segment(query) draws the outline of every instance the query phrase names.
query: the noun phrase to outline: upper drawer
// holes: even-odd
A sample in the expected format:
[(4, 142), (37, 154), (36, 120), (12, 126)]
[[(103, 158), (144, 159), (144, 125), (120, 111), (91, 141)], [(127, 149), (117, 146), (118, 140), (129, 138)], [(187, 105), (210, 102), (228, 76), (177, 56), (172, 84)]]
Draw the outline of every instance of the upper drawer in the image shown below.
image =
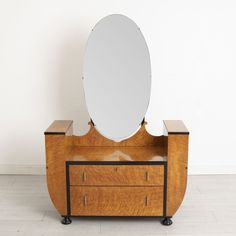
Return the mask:
[(113, 185), (157, 185), (164, 185), (164, 165), (70, 165), (70, 185), (102, 185), (106, 186)]

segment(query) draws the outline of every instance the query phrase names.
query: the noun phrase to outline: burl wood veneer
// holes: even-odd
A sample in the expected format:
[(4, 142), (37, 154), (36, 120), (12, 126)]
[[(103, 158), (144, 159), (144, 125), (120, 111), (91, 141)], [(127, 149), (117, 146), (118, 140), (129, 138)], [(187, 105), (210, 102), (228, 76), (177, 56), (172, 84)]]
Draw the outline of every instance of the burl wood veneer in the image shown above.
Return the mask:
[(130, 138), (120, 142), (116, 142), (108, 139), (99, 134), (91, 123), (89, 132), (83, 136), (73, 136), (72, 121), (64, 120), (66, 121), (54, 121), (52, 125), (45, 131), (47, 182), (49, 192), (51, 199), (59, 214), (65, 217), (63, 223), (71, 223), (70, 216), (157, 216), (165, 218), (164, 224), (171, 224), (170, 218), (174, 215), (183, 200), (186, 188), (187, 180), (188, 144), (189, 133), (182, 121), (164, 121), (164, 135), (160, 136), (152, 136), (145, 130), (145, 122), (136, 134)]
[(71, 211), (72, 215), (80, 215), (89, 216), (93, 215), (98, 216), (155, 216), (163, 214), (163, 189), (157, 186), (153, 187), (125, 187), (103, 187), (83, 187), (71, 186)]

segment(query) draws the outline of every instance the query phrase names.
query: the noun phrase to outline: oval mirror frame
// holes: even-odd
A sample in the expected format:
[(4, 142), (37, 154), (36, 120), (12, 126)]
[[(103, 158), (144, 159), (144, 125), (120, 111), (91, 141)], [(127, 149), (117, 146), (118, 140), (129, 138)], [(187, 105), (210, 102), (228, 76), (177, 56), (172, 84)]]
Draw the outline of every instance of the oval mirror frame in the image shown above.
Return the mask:
[(130, 19), (124, 15), (114, 14), (101, 19), (94, 27), (89, 37), (85, 53), (83, 69), (83, 80), (85, 96), (88, 112), (98, 132), (107, 138), (118, 141), (128, 138), (138, 131), (146, 113), (150, 99), (151, 83), (151, 67), (149, 51), (145, 40), (138, 26)]

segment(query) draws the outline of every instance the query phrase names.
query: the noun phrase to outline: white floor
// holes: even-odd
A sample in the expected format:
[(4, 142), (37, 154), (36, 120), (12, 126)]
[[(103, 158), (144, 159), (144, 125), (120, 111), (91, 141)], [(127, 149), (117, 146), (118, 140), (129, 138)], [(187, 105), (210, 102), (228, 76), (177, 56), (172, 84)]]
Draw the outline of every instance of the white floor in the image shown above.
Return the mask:
[(60, 222), (60, 217), (55, 210), (48, 196), (45, 176), (16, 176), (0, 175), (0, 236), (7, 236), (11, 235), (18, 236), (26, 235), (35, 236), (42, 235), (46, 236), (76, 235), (80, 236), (101, 235), (114, 235), (131, 236), (146, 235), (165, 236), (172, 235), (185, 236), (189, 235), (202, 236), (236, 235), (236, 175), (189, 176), (188, 188), (184, 202), (178, 212), (173, 218), (174, 224), (168, 227), (160, 225), (160, 219), (149, 218), (73, 218), (73, 223), (69, 225), (62, 225)]

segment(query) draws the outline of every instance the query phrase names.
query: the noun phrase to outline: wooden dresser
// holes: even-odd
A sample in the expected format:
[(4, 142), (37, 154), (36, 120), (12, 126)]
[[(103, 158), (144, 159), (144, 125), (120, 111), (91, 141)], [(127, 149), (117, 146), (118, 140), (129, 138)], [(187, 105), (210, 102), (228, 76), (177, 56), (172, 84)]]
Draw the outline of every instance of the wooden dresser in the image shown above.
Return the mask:
[(148, 134), (144, 123), (136, 134), (130, 138), (119, 142), (115, 142), (105, 138), (98, 133), (92, 124), (89, 132), (83, 136), (76, 136), (72, 135), (72, 121), (56, 121), (45, 131), (46, 149), (47, 177), (48, 189), (53, 203), (57, 209), (60, 215), (64, 217), (62, 223), (67, 224), (71, 223), (71, 217), (78, 216), (154, 216), (164, 218), (162, 224), (169, 225), (172, 223), (171, 218), (179, 207), (183, 199), (186, 187), (187, 177), (188, 137), (189, 133), (181, 121), (165, 121), (165, 134), (159, 137)]

